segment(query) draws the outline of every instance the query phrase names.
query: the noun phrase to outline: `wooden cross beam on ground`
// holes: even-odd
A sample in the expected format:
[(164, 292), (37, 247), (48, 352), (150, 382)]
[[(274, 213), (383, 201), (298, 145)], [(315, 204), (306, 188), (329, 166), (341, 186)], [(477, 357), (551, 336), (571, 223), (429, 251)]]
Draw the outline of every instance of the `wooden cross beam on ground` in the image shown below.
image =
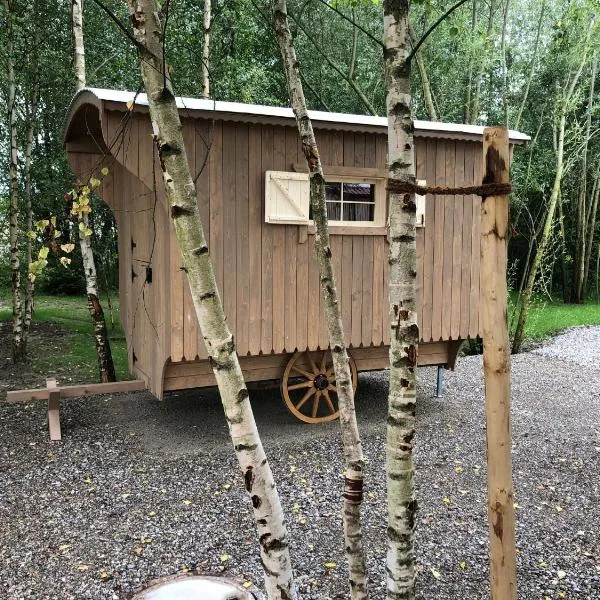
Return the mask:
[[(485, 197), (482, 202), (481, 241), (481, 280), (480, 284), (483, 338), (483, 364), (485, 384), (487, 465), (488, 477), (488, 511), (490, 546), (490, 588), (492, 600), (517, 600), (516, 574), (515, 514), (512, 475), (510, 416), (510, 356), (507, 317), (507, 237), (509, 218), (509, 195), (498, 195)], [(485, 128), (484, 133), (483, 155), (484, 173), (483, 184), (508, 184), (510, 157), (508, 131), (503, 128)]]
[(55, 378), (47, 378), (46, 388), (11, 391), (7, 392), (7, 400), (8, 404), (26, 403), (39, 400), (48, 400), (48, 422), (51, 441), (58, 441), (62, 440), (60, 422), (60, 399), (71, 398), (114, 393), (140, 391), (146, 389), (145, 381), (137, 380), (68, 386), (59, 387)]

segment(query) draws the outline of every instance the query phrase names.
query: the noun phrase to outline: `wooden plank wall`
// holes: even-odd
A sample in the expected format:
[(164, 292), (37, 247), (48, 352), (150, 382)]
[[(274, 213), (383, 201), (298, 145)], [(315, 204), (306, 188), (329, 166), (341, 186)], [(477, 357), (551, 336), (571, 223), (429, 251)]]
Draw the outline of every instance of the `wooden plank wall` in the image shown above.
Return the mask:
[[(327, 336), (312, 235), (302, 244), (298, 226), (264, 224), (264, 173), (268, 170), (292, 170), (292, 164), (304, 160), (294, 127), (183, 118), (183, 132), (188, 158), (196, 180), (197, 195), (220, 292), (241, 356), (256, 356), (328, 347)], [(137, 198), (134, 211), (120, 225), (120, 237), (137, 236), (132, 261), (140, 266), (152, 256), (154, 275), (152, 297), (147, 304), (153, 317), (163, 328), (158, 332), (160, 352), (153, 358), (136, 356), (139, 361), (150, 362), (157, 376), (169, 356), (172, 362), (191, 361), (207, 357), (160, 184), (154, 197), (153, 148), (147, 116), (137, 115), (127, 133), (128, 143), (121, 146), (116, 157), (140, 178), (139, 182), (122, 177), (113, 194)], [(422, 342), (461, 339), (479, 334), (479, 231), (481, 200), (473, 197), (426, 197), (426, 226), (417, 233), (418, 291), (422, 309), (419, 316)], [(338, 235), (333, 228), (331, 243), (347, 341), (354, 348), (389, 344), (387, 288), (387, 243), (383, 235)], [(431, 184), (470, 184), (481, 180), (481, 143), (417, 137), (416, 152), (417, 176)], [(324, 165), (386, 168), (386, 135), (317, 129), (317, 137)], [(143, 278), (134, 278), (131, 292), (122, 266), (124, 321), (131, 326)], [(156, 333), (147, 321), (132, 333), (132, 348), (143, 347)], [(123, 113), (108, 113), (109, 133), (118, 133)], [(123, 259), (127, 256), (127, 244), (122, 244)], [(152, 231), (159, 231), (153, 241)]]

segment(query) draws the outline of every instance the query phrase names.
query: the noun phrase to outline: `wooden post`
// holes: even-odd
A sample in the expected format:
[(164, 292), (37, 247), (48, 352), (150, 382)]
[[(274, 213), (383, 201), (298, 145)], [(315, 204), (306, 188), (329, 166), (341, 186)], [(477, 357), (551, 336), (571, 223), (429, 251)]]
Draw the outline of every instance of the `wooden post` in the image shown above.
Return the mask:
[[(507, 284), (506, 275), (507, 255), (508, 209), (509, 199), (508, 195), (484, 197), (482, 204), (481, 239), (481, 279), (480, 283), (483, 338), (483, 359), (485, 384), (488, 485), (488, 510), (490, 549), (490, 587), (492, 600), (516, 600), (516, 556), (514, 502), (512, 480), (510, 417), (510, 357), (507, 318)], [(484, 132), (483, 161), (485, 172), (483, 183), (508, 183), (510, 162), (508, 131), (503, 128), (486, 128)]]
[(59, 411), (60, 405), (60, 390), (57, 386), (56, 378), (49, 378), (46, 380), (48, 392), (48, 420), (50, 436), (51, 441), (61, 441), (60, 415)]

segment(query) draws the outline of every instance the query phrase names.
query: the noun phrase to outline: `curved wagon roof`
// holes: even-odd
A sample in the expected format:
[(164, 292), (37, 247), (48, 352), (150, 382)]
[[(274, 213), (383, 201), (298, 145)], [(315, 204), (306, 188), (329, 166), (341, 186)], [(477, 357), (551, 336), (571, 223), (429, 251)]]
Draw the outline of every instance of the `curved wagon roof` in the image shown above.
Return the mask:
[[(183, 115), (193, 118), (214, 118), (225, 121), (253, 122), (286, 125), (292, 124), (294, 116), (291, 108), (259, 105), (205, 99), (177, 97), (177, 104)], [(72, 101), (67, 115), (65, 129), (65, 142), (69, 140), (73, 129), (77, 130), (77, 115), (81, 108), (87, 105), (93, 105), (100, 111), (107, 110), (126, 111), (132, 108), (140, 112), (148, 110), (148, 102), (146, 94), (127, 91), (93, 88), (85, 88), (76, 94)], [(383, 133), (387, 127), (388, 122), (386, 117), (317, 111), (308, 111), (316, 129), (334, 129), (378, 133)], [(482, 140), (484, 126), (415, 120), (415, 136), (420, 137), (430, 137), (467, 140)], [(521, 132), (510, 130), (510, 143), (517, 144), (524, 144), (532, 138)]]

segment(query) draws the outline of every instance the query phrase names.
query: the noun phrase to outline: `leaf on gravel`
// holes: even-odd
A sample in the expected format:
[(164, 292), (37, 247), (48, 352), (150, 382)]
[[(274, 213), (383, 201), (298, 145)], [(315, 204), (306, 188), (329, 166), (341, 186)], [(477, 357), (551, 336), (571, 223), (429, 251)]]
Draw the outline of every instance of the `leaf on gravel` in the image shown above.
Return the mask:
[(562, 512), (563, 510), (563, 508), (559, 505), (558, 504), (555, 508), (556, 512)]
[(462, 473), (464, 470), (465, 469), (461, 466), (456, 466), (455, 468), (455, 472), (460, 473)]
[(184, 501), (183, 499), (183, 504), (188, 505), (189, 505), (193, 502), (191, 500), (185, 499)]
[(464, 570), (466, 567), (466, 563), (465, 561), (461, 561), (459, 564), (460, 568)]
[(441, 574), (435, 569), (432, 567), (430, 567), (430, 571), (434, 578), (439, 580), (441, 578)]
[(298, 514), (300, 510), (300, 505), (298, 504), (294, 504), (292, 511), (294, 514)]
[(517, 503), (516, 502), (514, 503), (513, 504), (514, 509), (519, 509), (522, 507)]
[(143, 551), (143, 547), (139, 546), (136, 546), (134, 549), (134, 551), (138, 556), (141, 555)]
[(76, 569), (79, 571), (86, 571), (88, 570), (90, 566), (86, 564), (80, 564), (76, 566)]
[(129, 493), (123, 493), (122, 495), (121, 493), (121, 498), (124, 499), (128, 498), (131, 494)]
[(448, 497), (444, 497), (442, 500), (442, 502), (446, 504), (450, 504), (451, 502), (451, 501)]
[(92, 480), (90, 476), (88, 475), (83, 481), (85, 482), (83, 483), (91, 484), (92, 482)]
[(148, 514), (148, 516), (152, 517), (156, 516), (156, 512), (154, 511), (150, 511)]
[(102, 581), (106, 581), (112, 579), (112, 576), (108, 573), (106, 571), (102, 571), (99, 575), (99, 577)]
[(150, 544), (153, 540), (153, 538), (149, 537), (142, 537), (140, 540), (141, 543), (144, 544)]
[(225, 553), (220, 556), (221, 563), (222, 562), (226, 562), (230, 560), (231, 556), (228, 554)]
[(324, 564), (327, 569), (333, 569), (337, 567), (337, 564), (334, 562), (328, 562)]
[(247, 589), (251, 587), (253, 585), (251, 581), (244, 581), (242, 585), (243, 587)]
[(547, 568), (548, 566), (546, 562), (542, 561), (541, 560), (538, 564), (538, 567), (543, 568)]
[(303, 525), (306, 524), (307, 521), (306, 518), (301, 518), (299, 521), (299, 523)]
[(223, 487), (226, 491), (227, 490), (231, 488), (231, 484), (227, 483), (228, 484), (224, 484)]
[(70, 544), (63, 544), (58, 547), (59, 552), (60, 551), (63, 551), (67, 549), (72, 545)]

